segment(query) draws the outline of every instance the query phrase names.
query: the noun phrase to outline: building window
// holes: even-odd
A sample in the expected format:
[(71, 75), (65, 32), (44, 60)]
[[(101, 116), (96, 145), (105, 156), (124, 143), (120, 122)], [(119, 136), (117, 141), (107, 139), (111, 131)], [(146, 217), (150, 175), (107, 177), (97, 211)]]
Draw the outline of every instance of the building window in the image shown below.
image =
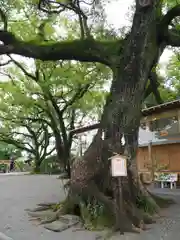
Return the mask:
[(154, 132), (165, 131), (165, 130), (169, 131), (168, 130), (173, 134), (177, 133), (178, 129), (178, 117), (176, 116), (172, 116), (174, 117), (163, 118), (154, 120), (150, 122), (150, 130)]

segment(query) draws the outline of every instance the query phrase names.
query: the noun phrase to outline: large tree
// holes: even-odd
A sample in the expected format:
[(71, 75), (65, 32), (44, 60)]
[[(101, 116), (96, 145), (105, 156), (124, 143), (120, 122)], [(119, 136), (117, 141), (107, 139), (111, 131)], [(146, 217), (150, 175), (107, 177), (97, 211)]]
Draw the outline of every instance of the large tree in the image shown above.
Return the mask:
[[(138, 130), (140, 122), (142, 101), (144, 96), (145, 89), (149, 78), (154, 87), (153, 77), (154, 71), (161, 55), (167, 46), (179, 47), (180, 43), (180, 35), (178, 31), (176, 17), (180, 15), (180, 5), (175, 1), (171, 1), (171, 6), (167, 5), (165, 1), (157, 0), (135, 0), (135, 6), (131, 29), (124, 38), (105, 40), (108, 39), (99, 40), (93, 37), (94, 33), (89, 30), (86, 12), (91, 8), (91, 13), (96, 13), (100, 9), (101, 1), (92, 1), (92, 9), (89, 1), (70, 0), (66, 1), (56, 1), (40, 0), (37, 6), (42, 13), (42, 19), (47, 14), (59, 14), (66, 10), (75, 12), (80, 24), (81, 36), (76, 39), (66, 41), (48, 42), (47, 39), (30, 41), (23, 41), (14, 33), (10, 32), (5, 21), (4, 28), (0, 33), (0, 39), (3, 43), (0, 47), (0, 54), (17, 54), (22, 56), (40, 59), (44, 61), (51, 60), (76, 60), (84, 62), (98, 62), (106, 65), (110, 67), (113, 74), (113, 78), (109, 96), (107, 98), (103, 113), (101, 117), (100, 127), (89, 148), (85, 153), (82, 161), (75, 161), (74, 165), (71, 170), (71, 176), (69, 197), (69, 201), (75, 199), (74, 204), (80, 203), (82, 199), (93, 198), (104, 204), (109, 211), (115, 218), (115, 228), (119, 227), (120, 219), (117, 206), (112, 199), (107, 196), (111, 196), (112, 182), (109, 174), (108, 157), (116, 153), (125, 153), (128, 159), (128, 177), (123, 179), (124, 206), (123, 221), (125, 230), (131, 229), (132, 224), (140, 228), (142, 223), (143, 217), (137, 207), (136, 201), (138, 197), (148, 196), (145, 190), (138, 181), (135, 157), (137, 148)], [(125, 151), (121, 146), (121, 139), (124, 135), (125, 143)], [(102, 133), (106, 137), (102, 140)]]
[[(94, 116), (97, 121), (98, 111), (102, 106), (106, 91), (99, 90), (109, 75), (109, 70), (102, 65), (85, 64), (68, 62), (44, 62), (36, 60), (32, 69), (25, 64), (10, 57), (9, 61), (7, 60), (8, 65), (3, 67), (0, 73), (3, 77), (8, 79), (0, 84), (0, 88), (2, 95), (6, 95), (6, 107), (2, 103), (0, 108), (8, 112), (9, 108), (21, 109), (21, 111), (16, 111), (16, 118), (38, 123), (40, 125), (44, 124), (51, 128), (55, 142), (55, 146), (57, 154), (57, 159), (70, 178), (70, 164), (71, 148), (73, 141), (73, 136), (70, 131), (81, 126), (88, 118), (92, 120)], [(13, 63), (14, 66), (9, 67), (9, 63)], [(30, 80), (32, 84), (28, 84)]]

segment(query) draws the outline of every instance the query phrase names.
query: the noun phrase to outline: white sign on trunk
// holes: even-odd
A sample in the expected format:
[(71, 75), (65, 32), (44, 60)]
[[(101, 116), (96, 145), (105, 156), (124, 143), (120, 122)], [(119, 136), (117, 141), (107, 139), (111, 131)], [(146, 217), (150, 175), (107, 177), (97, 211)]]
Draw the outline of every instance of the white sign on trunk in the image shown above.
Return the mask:
[(113, 156), (111, 159), (111, 168), (112, 176), (115, 177), (127, 176), (127, 162), (126, 157), (119, 155), (115, 155), (117, 156)]

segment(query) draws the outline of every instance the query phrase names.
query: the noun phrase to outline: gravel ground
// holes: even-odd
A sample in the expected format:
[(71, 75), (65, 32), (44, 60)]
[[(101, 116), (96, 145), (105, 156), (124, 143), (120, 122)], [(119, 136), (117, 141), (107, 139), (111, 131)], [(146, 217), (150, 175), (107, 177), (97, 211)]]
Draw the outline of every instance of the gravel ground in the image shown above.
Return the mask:
[[(35, 207), (37, 203), (44, 202), (53, 202), (63, 200), (64, 196), (64, 193), (61, 188), (61, 181), (56, 179), (56, 176), (38, 175), (10, 176), (0, 176), (0, 190), (1, 194), (0, 201), (0, 231), (15, 240), (30, 240), (34, 239), (53, 240), (58, 240), (62, 239), (71, 240), (95, 240), (95, 233), (86, 232), (82, 231), (74, 232), (72, 230), (68, 230), (61, 233), (50, 232), (41, 226), (36, 226), (33, 222), (29, 222), (27, 214), (23, 209)], [(180, 190), (169, 191), (165, 190), (155, 191), (161, 194), (168, 195), (170, 194), (176, 200), (177, 204), (173, 205), (168, 209), (162, 211), (161, 215), (164, 215), (156, 222), (158, 223), (149, 226), (150, 229), (137, 235), (127, 234), (124, 236), (117, 235), (111, 239), (130, 240), (176, 240), (180, 240)]]

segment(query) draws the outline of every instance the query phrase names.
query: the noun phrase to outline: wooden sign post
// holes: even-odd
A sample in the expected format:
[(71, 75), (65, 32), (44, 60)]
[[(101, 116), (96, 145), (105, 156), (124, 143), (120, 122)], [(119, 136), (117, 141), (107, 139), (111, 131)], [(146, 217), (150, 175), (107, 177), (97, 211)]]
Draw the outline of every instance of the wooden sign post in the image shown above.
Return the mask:
[[(118, 154), (116, 155), (111, 157), (111, 171), (112, 177), (116, 177), (118, 181), (118, 197), (117, 201), (119, 204), (119, 212), (120, 216), (123, 216), (123, 199), (122, 182), (122, 177), (126, 177), (127, 175), (127, 160), (125, 156), (119, 155)], [(124, 231), (122, 226), (123, 220), (124, 219), (121, 219), (120, 234), (124, 234)]]

